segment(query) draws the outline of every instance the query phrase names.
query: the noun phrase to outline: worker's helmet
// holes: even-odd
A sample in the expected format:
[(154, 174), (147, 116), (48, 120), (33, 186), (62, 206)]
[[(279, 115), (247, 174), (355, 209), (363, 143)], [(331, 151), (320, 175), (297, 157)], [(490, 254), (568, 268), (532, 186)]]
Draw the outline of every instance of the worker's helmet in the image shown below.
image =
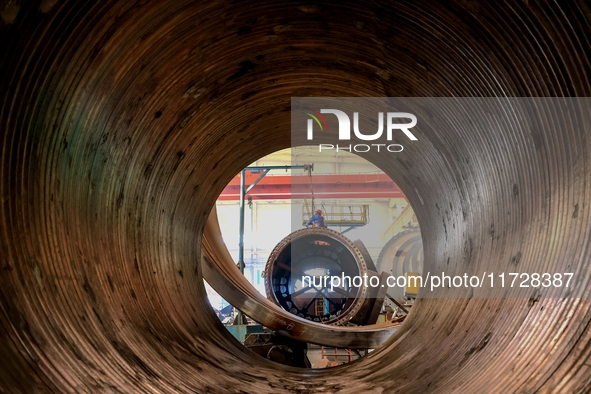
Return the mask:
[(320, 214), (322, 214), (322, 210), (318, 209), (315, 211)]

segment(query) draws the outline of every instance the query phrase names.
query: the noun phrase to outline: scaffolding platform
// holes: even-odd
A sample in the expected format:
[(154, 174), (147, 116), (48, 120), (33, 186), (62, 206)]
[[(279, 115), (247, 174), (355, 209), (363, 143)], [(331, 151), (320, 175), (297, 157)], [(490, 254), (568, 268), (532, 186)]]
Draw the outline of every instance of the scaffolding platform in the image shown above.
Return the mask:
[[(342, 232), (343, 234), (357, 227), (363, 226), (369, 223), (369, 204), (321, 204), (320, 208), (323, 212), (324, 222), (327, 227), (348, 227)], [(313, 214), (313, 210), (307, 200), (305, 200), (302, 206), (302, 224), (305, 225)]]

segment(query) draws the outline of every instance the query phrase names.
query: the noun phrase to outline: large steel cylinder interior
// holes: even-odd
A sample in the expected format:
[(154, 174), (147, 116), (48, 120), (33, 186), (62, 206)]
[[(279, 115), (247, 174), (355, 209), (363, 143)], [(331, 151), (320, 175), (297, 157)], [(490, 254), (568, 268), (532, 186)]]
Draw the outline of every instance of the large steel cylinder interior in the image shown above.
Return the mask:
[[(306, 370), (278, 365), (247, 351), (225, 330), (207, 302), (201, 271), (201, 240), (207, 217), (224, 186), (242, 169), (260, 157), (290, 146), (290, 98), (312, 96), (469, 97), (590, 97), (591, 9), (585, 1), (330, 1), (322, 2), (145, 0), (141, 1), (1, 0), (0, 13), (0, 392), (13, 393), (334, 393), (582, 393), (591, 391), (591, 284), (587, 279), (585, 292), (569, 298), (508, 299), (500, 288), (496, 298), (417, 299), (408, 318), (385, 344), (358, 361), (327, 370)], [(500, 267), (591, 275), (591, 132), (564, 135), (558, 127), (544, 133), (517, 127), (496, 132), (462, 126), (452, 135), (420, 135), (430, 149), (377, 163), (405, 192), (421, 224), (425, 272), (462, 272), (489, 262)]]
[[(359, 283), (355, 284), (351, 278), (367, 276), (367, 268), (362, 254), (352, 242), (338, 232), (324, 228), (308, 228), (293, 232), (278, 244), (270, 255), (265, 268), (265, 286), (268, 298), (284, 309), (307, 320), (329, 324), (344, 324), (351, 320), (361, 307), (365, 300), (367, 290)], [(331, 283), (330, 277), (349, 278), (348, 282), (342, 283)], [(317, 300), (321, 300), (323, 306), (319, 309)]]

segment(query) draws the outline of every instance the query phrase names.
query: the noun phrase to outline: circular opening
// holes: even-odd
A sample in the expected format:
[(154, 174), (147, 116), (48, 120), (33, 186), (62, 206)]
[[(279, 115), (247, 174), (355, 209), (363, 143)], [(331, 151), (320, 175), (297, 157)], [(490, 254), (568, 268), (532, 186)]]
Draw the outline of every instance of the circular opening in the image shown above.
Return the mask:
[(308, 320), (325, 324), (345, 323), (351, 318), (342, 320), (341, 316), (350, 316), (362, 295), (360, 287), (355, 288), (352, 282), (335, 284), (330, 282), (328, 278), (341, 276), (357, 277), (364, 272), (363, 260), (356, 258), (353, 245), (338, 233), (320, 233), (311, 229), (297, 231), (289, 237), (289, 241), (278, 245), (269, 258), (266, 270), (266, 293), (268, 298), (273, 300), (284, 309), (295, 315)]
[[(259, 294), (292, 315), (312, 323), (352, 328), (376, 324), (383, 328), (401, 325), (413, 304), (417, 289), (406, 288), (382, 290), (388, 276), (404, 276), (408, 273), (420, 273), (422, 266), (422, 247), (418, 222), (405, 196), (391, 179), (374, 165), (357, 155), (346, 152), (317, 154), (316, 147), (297, 147), (276, 152), (257, 160), (234, 178), (219, 196), (216, 206), (217, 218), (222, 237), (237, 272), (241, 266), (244, 276)], [(331, 346), (331, 340), (324, 338), (313, 343), (300, 342), (289, 330), (270, 330), (240, 312), (241, 305), (231, 305), (223, 299), (224, 292), (240, 290), (217, 286), (218, 293), (206, 283), (210, 301), (220, 319), (237, 340), (256, 353), (270, 360), (293, 366), (324, 368), (356, 360), (376, 348), (343, 347)], [(324, 222), (319, 227), (312, 220), (318, 209)], [(357, 282), (365, 276), (377, 281)], [(336, 277), (352, 279), (334, 283)], [(411, 243), (403, 234), (413, 234)]]

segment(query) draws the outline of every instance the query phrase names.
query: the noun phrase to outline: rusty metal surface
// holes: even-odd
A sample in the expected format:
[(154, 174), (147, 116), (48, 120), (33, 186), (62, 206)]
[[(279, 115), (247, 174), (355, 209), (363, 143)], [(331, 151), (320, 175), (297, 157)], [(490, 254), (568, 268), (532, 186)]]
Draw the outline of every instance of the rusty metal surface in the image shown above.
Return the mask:
[[(394, 276), (404, 275), (408, 272), (423, 273), (423, 247), (420, 230), (418, 229), (411, 229), (399, 233), (391, 238), (381, 250), (377, 260), (377, 267), (380, 272), (386, 272)], [(400, 299), (404, 298), (404, 288), (394, 287), (389, 290), (389, 294), (394, 297)]]
[[(330, 370), (304, 372), (275, 365), (246, 352), (223, 328), (206, 303), (200, 267), (201, 235), (216, 197), (235, 174), (254, 160), (290, 144), (290, 96), (544, 96), (591, 96), (589, 5), (582, 1), (463, 1), (289, 2), (101, 1), (0, 1), (0, 368), (0, 388), (7, 393), (88, 392), (161, 393), (292, 392), (393, 393), (583, 393), (591, 390), (591, 302), (582, 295), (566, 299), (419, 299), (400, 329), (378, 350), (357, 362)], [(495, 133), (479, 128), (457, 130), (464, 143), (436, 133), (424, 137), (431, 147), (407, 159), (376, 163), (403, 189), (420, 220), (424, 246), (424, 269), (461, 271), (487, 261), (590, 275), (591, 142), (589, 132), (565, 132), (557, 128), (544, 134), (516, 127)]]
[[(302, 341), (323, 345), (344, 348), (374, 348), (380, 345), (385, 341), (396, 331), (396, 327), (377, 325), (370, 325), (362, 327), (343, 327), (328, 325), (312, 322), (289, 313), (259, 293), (238, 270), (223, 241), (217, 218), (217, 210), (213, 209), (209, 217), (203, 234), (203, 260), (202, 264), (203, 276), (214, 289), (225, 299), (253, 319), (267, 327), (286, 335)], [(359, 306), (351, 311), (353, 316), (363, 304), (364, 299), (359, 299)], [(314, 232), (314, 229), (302, 229), (306, 233)], [(341, 235), (331, 230), (325, 230), (331, 232), (336, 237)]]
[[(321, 236), (330, 242), (334, 241), (353, 258), (356, 265), (356, 272), (349, 274), (362, 276), (367, 273), (367, 267), (363, 256), (360, 249), (356, 246), (346, 237), (337, 231), (327, 228), (306, 228), (294, 231), (279, 242), (275, 247), (269, 256), (264, 272), (265, 284), (267, 298), (276, 304), (280, 305), (274, 293), (273, 284), (275, 272), (279, 263), (285, 263), (280, 260), (281, 256), (288, 248), (292, 248), (293, 243), (299, 240), (316, 236)], [(333, 315), (324, 320), (322, 324), (341, 325), (345, 325), (360, 312), (362, 308), (371, 308), (375, 302), (370, 302), (369, 288), (361, 286), (350, 290), (355, 292), (355, 296), (348, 299), (338, 316)], [(293, 269), (292, 256), (298, 252), (291, 249), (286, 257), (289, 259), (289, 266)], [(302, 272), (289, 272), (293, 276), (306, 275)]]

